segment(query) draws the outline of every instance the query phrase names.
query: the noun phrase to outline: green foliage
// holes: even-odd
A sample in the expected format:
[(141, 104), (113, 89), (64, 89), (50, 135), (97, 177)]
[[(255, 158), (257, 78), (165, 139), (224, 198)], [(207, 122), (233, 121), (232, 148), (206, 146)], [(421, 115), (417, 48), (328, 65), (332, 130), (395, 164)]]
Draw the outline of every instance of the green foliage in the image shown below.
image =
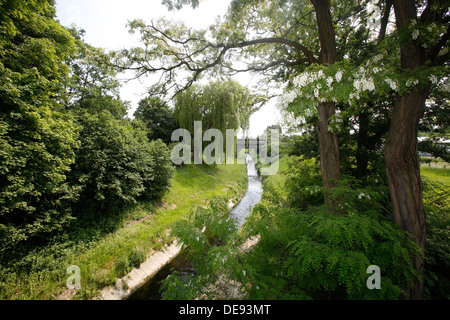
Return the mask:
[[(204, 298), (220, 297), (221, 293), (214, 286), (218, 281), (224, 277), (230, 276), (230, 272), (235, 272), (235, 267), (239, 268), (239, 263), (235, 260), (239, 252), (233, 244), (232, 237), (236, 228), (234, 220), (230, 218), (226, 200), (219, 197), (210, 198), (206, 207), (197, 207), (191, 214), (189, 220), (181, 220), (175, 223), (173, 228), (172, 235), (180, 239), (183, 244), (183, 248), (187, 253), (187, 259), (193, 263), (193, 266), (196, 271), (196, 276), (189, 276), (185, 279), (181, 278), (179, 274), (171, 274), (163, 283), (164, 292), (163, 299), (194, 299), (200, 295)], [(201, 290), (204, 288), (208, 288), (208, 290)]]
[[(313, 159), (305, 160), (300, 157), (290, 157), (284, 160), (288, 162), (288, 167), (283, 173), (286, 177), (284, 188), (288, 198), (272, 196), (274, 186), (268, 185), (268, 179), (264, 180), (264, 193), (262, 202), (255, 207), (245, 226), (247, 236), (258, 234), (261, 238), (257, 246), (249, 254), (247, 262), (252, 268), (252, 285), (247, 297), (252, 299), (397, 299), (401, 297), (408, 283), (412, 283), (416, 274), (410, 259), (411, 255), (419, 252), (417, 246), (396, 226), (390, 220), (386, 186), (383, 178), (378, 174), (369, 175), (364, 181), (347, 176), (342, 176), (337, 186), (328, 196), (338, 202), (339, 213), (335, 212), (322, 203), (320, 173), (317, 162)], [(378, 265), (381, 270), (381, 290), (369, 290), (366, 285), (366, 281), (370, 275), (366, 272), (369, 265)]]
[(108, 112), (97, 115), (91, 115), (87, 114), (79, 120), (83, 128), (80, 134), (80, 138), (82, 142), (70, 175), (70, 181), (80, 189), (80, 203), (95, 201), (101, 208), (109, 208), (119, 205), (130, 203), (135, 203), (137, 198), (141, 196), (158, 200), (170, 185), (170, 180), (173, 174), (173, 170), (170, 163), (170, 156), (168, 148), (160, 141), (148, 142), (146, 132), (128, 121), (114, 119)]
[(227, 81), (222, 81), (212, 82), (205, 86), (199, 87), (193, 87), (183, 92), (179, 93), (176, 97), (175, 112), (175, 116), (181, 128), (185, 128), (193, 135), (194, 121), (202, 121), (203, 131), (212, 128), (220, 130), (225, 137), (226, 129), (235, 129), (242, 128), (247, 131), (251, 114), (256, 111), (255, 105), (260, 99), (237, 82), (232, 80)]
[(450, 162), (450, 153), (447, 145), (443, 144), (442, 141), (448, 139), (450, 132), (450, 112), (448, 107), (449, 103), (449, 97), (448, 92), (441, 92), (435, 89), (432, 93), (433, 99), (430, 99), (426, 105), (424, 114), (419, 124), (419, 130), (426, 134), (423, 140), (419, 141), (419, 151), (431, 153), (434, 157), (438, 157), (447, 162)]
[(139, 102), (138, 106), (134, 114), (135, 119), (141, 120), (147, 126), (149, 140), (154, 140), (161, 139), (164, 143), (169, 144), (171, 141), (171, 136), (173, 131), (178, 128), (176, 124), (176, 120), (173, 112), (166, 103), (158, 98), (148, 97)]
[[(349, 299), (375, 299), (379, 298), (390, 299), (397, 298), (403, 293), (404, 285), (412, 282), (414, 273), (410, 260), (410, 254), (416, 250), (412, 243), (408, 242), (404, 234), (391, 223), (381, 221), (359, 214), (345, 217), (338, 215), (314, 211), (304, 214), (298, 225), (301, 236), (291, 242), (288, 248), (288, 257), (282, 266), (286, 268), (287, 275), (296, 279), (297, 285), (306, 291), (310, 296), (325, 298), (324, 293), (329, 294), (329, 298), (337, 298), (342, 295)], [(378, 265), (382, 271), (382, 291), (369, 291), (366, 286), (367, 275), (366, 270), (369, 265)]]
[(312, 159), (305, 160), (303, 156), (298, 157), (296, 156), (291, 156), (287, 159), (288, 169), (286, 173), (287, 178), (286, 183), (286, 187), (288, 190), (288, 200), (291, 205), (298, 208), (306, 209), (307, 206), (323, 203), (323, 194), (321, 177), (320, 166), (316, 159), (312, 158)]
[(153, 175), (145, 177), (144, 182), (145, 191), (141, 197), (154, 200), (160, 200), (163, 196), (170, 188), (172, 186), (171, 181), (175, 173), (173, 164), (171, 158), (171, 150), (159, 139), (149, 143), (146, 150), (153, 161)]
[[(249, 255), (248, 262), (254, 269), (255, 282), (248, 294), (248, 299), (399, 299), (404, 292), (407, 283), (412, 283), (416, 273), (411, 264), (410, 256), (418, 251), (417, 246), (395, 225), (378, 214), (370, 211), (370, 205), (364, 206), (355, 191), (341, 185), (338, 189), (348, 189), (347, 192), (340, 191), (340, 197), (348, 193), (341, 202), (348, 201), (350, 197), (355, 201), (360, 200), (359, 204), (346, 203), (347, 214), (330, 213), (325, 205), (310, 206), (305, 210), (287, 207), (281, 203), (277, 206), (272, 203), (270, 207), (264, 204), (256, 206), (253, 212), (254, 226), (248, 225), (250, 234), (259, 234), (261, 239), (256, 248)], [(369, 290), (366, 285), (366, 281), (370, 275), (365, 272), (370, 265), (378, 265), (381, 270), (381, 290)], [(359, 208), (359, 212), (351, 212)]]
[(96, 114), (108, 110), (115, 118), (120, 119), (125, 118), (127, 111), (128, 104), (121, 100), (119, 94), (120, 84), (116, 77), (117, 72), (112, 66), (110, 56), (105, 53), (103, 49), (93, 47), (83, 41), (84, 30), (70, 29), (69, 30), (75, 40), (76, 50), (67, 61), (71, 71), (71, 76), (67, 85), (68, 89), (63, 102), (65, 108), (73, 112), (82, 114), (85, 112), (92, 114)]
[[(320, 155), (319, 150), (319, 146), (318, 135), (315, 133), (305, 133), (301, 135), (296, 135), (289, 137), (288, 141), (286, 141), (285, 148), (285, 154), (292, 156), (302, 156), (306, 159), (314, 158), (319, 159)], [(283, 150), (280, 150), (280, 153), (283, 153)]]
[[(410, 260), (411, 254), (419, 252), (416, 245), (397, 227), (392, 222), (362, 214), (344, 216), (329, 213), (325, 206), (311, 207), (302, 213), (298, 209), (286, 208), (269, 209), (263, 205), (257, 205), (251, 215), (259, 217), (246, 225), (241, 236), (234, 235), (222, 236), (226, 241), (212, 243), (199, 229), (186, 222), (177, 225), (173, 232), (187, 245), (189, 255), (198, 274), (183, 278), (174, 273), (164, 281), (164, 298), (169, 299), (193, 299), (197, 297), (209, 299), (227, 296), (226, 287), (232, 284), (248, 299), (398, 299), (405, 292), (406, 284), (414, 282), (415, 272)], [(381, 290), (371, 290), (367, 288), (366, 282), (370, 275), (366, 269), (371, 265), (378, 265), (382, 271), (381, 278)], [(247, 255), (238, 249), (244, 236), (260, 235), (260, 241)], [(220, 228), (220, 222), (215, 221), (216, 227)]]
[(131, 267), (139, 267), (141, 263), (145, 261), (146, 257), (146, 252), (143, 250), (139, 248), (135, 248), (130, 254), (128, 258), (129, 263)]
[(125, 275), (131, 270), (130, 263), (130, 262), (127, 257), (121, 257), (116, 263), (114, 269), (115, 272), (118, 277), (121, 277)]
[(50, 0), (45, 0), (41, 1), (2, 1), (0, 4), (0, 59), (6, 68), (17, 72), (22, 73), (35, 69), (39, 74), (39, 76), (52, 81), (55, 86), (54, 88), (61, 89), (58, 84), (64, 81), (69, 70), (67, 66), (63, 63), (74, 50), (74, 41), (69, 32), (62, 27), (59, 23), (54, 20), (55, 14), (54, 1)]
[(69, 69), (64, 62), (73, 50), (73, 40), (66, 30), (53, 20), (55, 14), (52, 1), (31, 1), (27, 2), (10, 1), (0, 3), (0, 85), (0, 103), (2, 107), (0, 118), (0, 233), (1, 240), (0, 255), (18, 245), (23, 249), (23, 244), (31, 239), (44, 242), (50, 233), (62, 229), (71, 220), (71, 213), (66, 200), (73, 198), (72, 189), (66, 182), (66, 175), (75, 157), (74, 152), (78, 146), (76, 126), (71, 116), (62, 112), (58, 102), (63, 95), (63, 83), (67, 81)]
[[(164, 299), (215, 299), (220, 298), (279, 299), (399, 299), (404, 294), (408, 284), (412, 284), (417, 274), (410, 261), (413, 254), (421, 254), (418, 248), (410, 238), (387, 218), (387, 190), (380, 176), (368, 176), (366, 181), (343, 176), (338, 185), (329, 196), (334, 199), (339, 199), (340, 213), (333, 213), (323, 202), (319, 170), (316, 160), (297, 157), (282, 158), (289, 165), (282, 172), (286, 179), (274, 179), (270, 177), (264, 179), (264, 194), (261, 203), (256, 205), (243, 227), (238, 232), (224, 223), (225, 207), (218, 202), (211, 202), (207, 208), (198, 208), (189, 221), (178, 222), (172, 231), (185, 245), (190, 259), (197, 273), (186, 278), (178, 274), (170, 274), (164, 285)], [(370, 265), (377, 265), (381, 271), (381, 290), (367, 288), (367, 281), (371, 274), (366, 272)], [(260, 240), (250, 251), (241, 250), (243, 243), (252, 236), (258, 236)], [(217, 230), (211, 234), (207, 230)]]

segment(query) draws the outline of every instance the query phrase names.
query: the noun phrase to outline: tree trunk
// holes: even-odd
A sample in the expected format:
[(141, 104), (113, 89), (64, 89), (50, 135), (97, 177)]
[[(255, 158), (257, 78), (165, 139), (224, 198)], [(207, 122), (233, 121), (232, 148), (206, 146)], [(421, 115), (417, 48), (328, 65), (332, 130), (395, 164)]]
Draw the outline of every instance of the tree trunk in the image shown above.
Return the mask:
[[(425, 250), (425, 215), (422, 196), (422, 184), (420, 176), (420, 166), (418, 156), (418, 146), (417, 135), (419, 120), (423, 112), (427, 93), (422, 91), (406, 94), (398, 98), (395, 106), (390, 129), (385, 146), (385, 156), (387, 177), (391, 200), (393, 207), (393, 219), (395, 223), (410, 234), (412, 238), (421, 249)], [(419, 256), (414, 256), (412, 260), (414, 268), (418, 271), (419, 277), (415, 283), (414, 287), (408, 289), (407, 298), (414, 299), (421, 299), (423, 286), (421, 282), (423, 271), (423, 259)]]
[[(339, 177), (340, 164), (339, 159), (339, 150), (338, 139), (336, 134), (328, 131), (328, 123), (330, 119), (335, 113), (335, 104), (332, 102), (318, 103), (319, 120), (317, 126), (320, 148), (320, 159), (323, 187), (327, 190), (335, 187)], [(336, 63), (337, 52), (336, 48), (335, 33), (330, 11), (330, 0), (310, 0), (315, 8), (316, 17), (319, 35), (321, 49), (319, 59), (320, 64), (329, 65)], [(325, 191), (325, 203), (332, 204), (326, 193)]]
[[(425, 215), (422, 194), (422, 184), (420, 176), (420, 167), (418, 155), (418, 145), (417, 136), (419, 122), (423, 114), (429, 90), (417, 90), (404, 94), (398, 97), (395, 104), (388, 136), (385, 147), (385, 156), (387, 177), (393, 209), (393, 220), (405, 231), (409, 232), (412, 238), (421, 249), (425, 249), (426, 234), (425, 225)], [(423, 48), (412, 41), (405, 41), (400, 44), (401, 48), (401, 68), (407, 72), (424, 65), (425, 61)], [(417, 10), (413, 1), (403, 0), (394, 0), (394, 7), (397, 29), (403, 29), (413, 19), (417, 19)], [(408, 288), (406, 299), (422, 299), (424, 261), (421, 256), (414, 256), (411, 261), (419, 276), (412, 287)]]
[[(323, 186), (327, 190), (335, 187), (336, 183), (339, 179), (339, 170), (340, 166), (339, 155), (339, 148), (337, 135), (328, 131), (327, 122), (335, 114), (335, 107), (334, 103), (321, 103), (318, 105), (319, 119), (316, 128), (318, 132), (320, 155), (320, 160), (322, 179)], [(325, 192), (325, 199), (326, 203), (330, 204), (330, 200)]]
[(319, 63), (329, 65), (336, 63), (337, 53), (335, 37), (335, 33), (330, 11), (330, 0), (310, 0), (315, 8), (316, 18), (318, 28), (320, 45), (320, 50)]

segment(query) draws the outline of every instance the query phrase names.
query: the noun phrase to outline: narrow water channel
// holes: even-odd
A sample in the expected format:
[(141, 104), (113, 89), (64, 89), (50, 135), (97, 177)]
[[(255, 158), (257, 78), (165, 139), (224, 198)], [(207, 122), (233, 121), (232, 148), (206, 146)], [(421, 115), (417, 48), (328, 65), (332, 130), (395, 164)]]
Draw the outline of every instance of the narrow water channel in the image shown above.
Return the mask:
[[(195, 270), (190, 262), (186, 260), (186, 254), (181, 254), (164, 267), (153, 277), (127, 298), (127, 300), (161, 300), (160, 282), (173, 272), (178, 271), (183, 276), (187, 276), (195, 273)], [(239, 229), (242, 226), (246, 218), (250, 213), (252, 209), (261, 199), (263, 191), (261, 178), (259, 176), (254, 162), (251, 156), (247, 153), (246, 157), (248, 180), (248, 185), (247, 190), (244, 196), (240, 201), (230, 212), (231, 216), (236, 220), (236, 224)]]

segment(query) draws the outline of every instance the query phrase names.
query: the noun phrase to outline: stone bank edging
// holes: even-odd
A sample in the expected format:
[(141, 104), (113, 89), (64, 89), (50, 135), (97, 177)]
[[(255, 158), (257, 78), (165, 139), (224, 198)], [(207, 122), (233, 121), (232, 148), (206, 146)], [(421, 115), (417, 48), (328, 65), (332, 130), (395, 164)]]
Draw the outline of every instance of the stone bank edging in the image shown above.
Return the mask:
[(141, 286), (175, 258), (177, 257), (181, 250), (181, 244), (175, 241), (171, 245), (167, 246), (163, 249), (158, 251), (153, 254), (141, 264), (139, 268), (135, 268), (132, 270), (125, 276), (117, 280), (116, 286), (108, 287), (104, 288), (101, 292), (100, 300), (121, 300), (125, 299), (134, 292)]

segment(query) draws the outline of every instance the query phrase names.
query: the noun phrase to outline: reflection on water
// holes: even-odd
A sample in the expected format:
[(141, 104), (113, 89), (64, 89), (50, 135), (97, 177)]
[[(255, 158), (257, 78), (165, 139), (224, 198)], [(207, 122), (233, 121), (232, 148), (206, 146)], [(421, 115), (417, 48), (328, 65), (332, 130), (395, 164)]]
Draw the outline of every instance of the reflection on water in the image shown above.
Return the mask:
[[(161, 300), (160, 286), (160, 282), (173, 272), (176, 270), (183, 276), (187, 276), (193, 274), (196, 272), (191, 263), (186, 260), (186, 253), (182, 253), (170, 263), (164, 267), (153, 277), (126, 299), (131, 300)], [(248, 180), (248, 187), (244, 196), (238, 204), (230, 211), (231, 215), (236, 221), (237, 228), (240, 228), (251, 211), (251, 210), (261, 199), (263, 191), (261, 178), (259, 176), (254, 162), (251, 156), (247, 154), (246, 156)]]

